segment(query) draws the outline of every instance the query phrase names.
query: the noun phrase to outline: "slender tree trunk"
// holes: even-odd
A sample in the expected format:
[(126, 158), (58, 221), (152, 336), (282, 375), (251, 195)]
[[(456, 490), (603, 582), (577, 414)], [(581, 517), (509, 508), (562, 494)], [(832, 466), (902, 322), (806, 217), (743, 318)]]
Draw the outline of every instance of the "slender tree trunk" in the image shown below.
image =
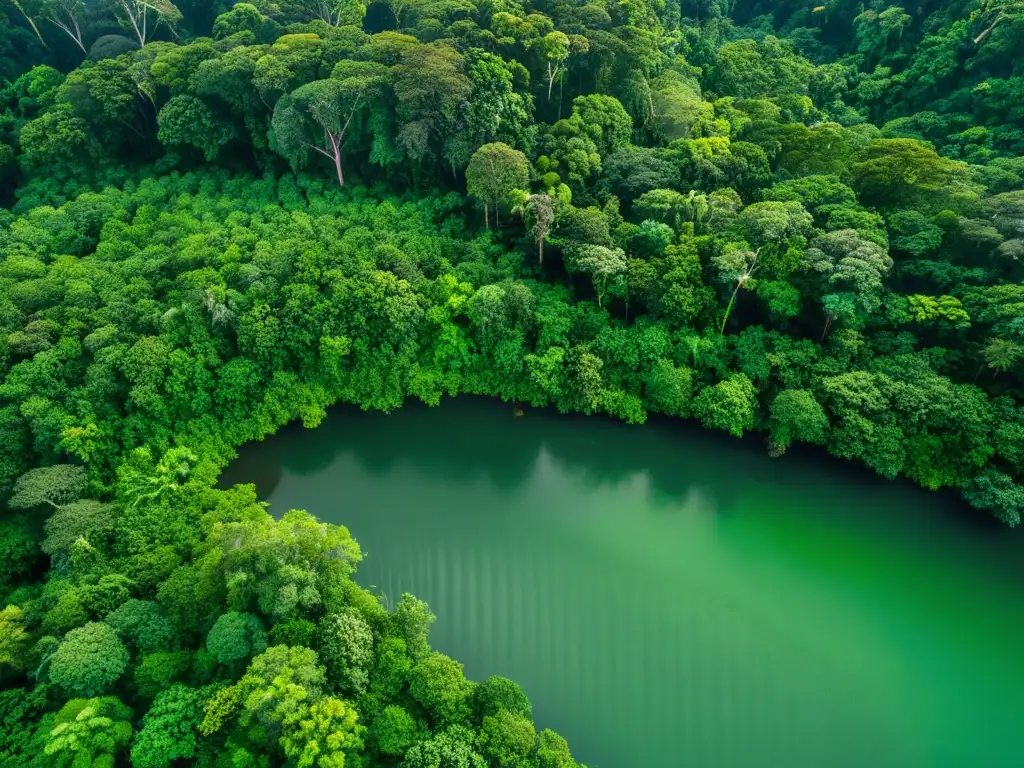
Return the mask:
[(485, 226), (488, 230), (490, 229), (489, 218), (489, 205), (485, 200), (484, 204), (485, 212)]
[(823, 331), (819, 340), (819, 343), (823, 343), (824, 339), (826, 336), (830, 327), (833, 318), (830, 313), (826, 318), (826, 322), (824, 326)]
[(737, 281), (737, 285), (732, 294), (726, 309), (725, 316), (722, 323), (720, 334), (724, 335), (727, 322), (735, 302), (738, 292), (743, 285), (742, 281)]
[(541, 236), (538, 241), (539, 249), (539, 265), (543, 268), (544, 243), (544, 236)]
[(330, 159), (335, 168), (339, 186), (343, 188), (345, 183), (344, 179), (342, 159), (342, 148), (344, 141), (344, 132), (336, 135), (324, 128), (325, 143), (329, 146), (329, 150), (320, 147), (314, 144), (308, 144), (307, 146), (314, 151)]
[(754, 258), (747, 270), (737, 280), (737, 285), (733, 292), (726, 310), (721, 329), (721, 335), (724, 335), (726, 324), (733, 307), (739, 291), (743, 286), (752, 276), (756, 268), (761, 248), (759, 248), (753, 254)]
[(558, 68), (559, 67), (555, 67), (553, 71), (552, 68), (551, 63), (549, 59), (547, 66), (547, 74), (549, 87), (548, 88), (548, 99), (550, 102), (553, 85), (553, 79), (557, 76)]
[(984, 41), (994, 30), (996, 26), (1004, 20), (1004, 15), (1000, 13), (989, 27), (987, 28), (974, 39), (974, 43), (977, 45)]
[(332, 158), (334, 162), (340, 187), (344, 188), (344, 178), (341, 154), (341, 145), (340, 140), (328, 131), (328, 135), (332, 148)]
[(29, 24), (36, 35), (39, 41), (43, 46), (44, 48), (48, 48), (37, 26), (34, 21), (25, 11), (21, 4), (18, 0), (13, 0), (13, 3)]
[(66, 24), (51, 16), (48, 20), (67, 34), (85, 54), (88, 52), (83, 43), (81, 32), (78, 22), (72, 17), (71, 22), (75, 28), (72, 30), (71, 25)]
[(130, 8), (129, 0), (119, 0), (119, 3), (130, 23), (139, 41), (140, 47), (144, 47), (146, 39), (145, 21), (147, 13), (142, 15), (143, 27), (141, 30), (138, 23), (139, 18), (135, 12)]
[(337, 177), (339, 182), (339, 186), (343, 188), (345, 184), (341, 157), (340, 150), (336, 152), (335, 158), (335, 162)]

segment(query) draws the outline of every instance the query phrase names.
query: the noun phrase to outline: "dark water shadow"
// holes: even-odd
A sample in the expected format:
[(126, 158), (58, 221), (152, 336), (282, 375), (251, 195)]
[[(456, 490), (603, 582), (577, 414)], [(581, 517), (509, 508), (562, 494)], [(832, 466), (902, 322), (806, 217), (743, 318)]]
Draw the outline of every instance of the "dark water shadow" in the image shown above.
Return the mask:
[[(763, 435), (752, 434), (740, 439), (704, 429), (694, 422), (654, 416), (641, 428), (598, 416), (562, 415), (550, 409), (528, 409), (522, 418), (516, 418), (511, 406), (485, 397), (458, 397), (432, 409), (415, 400), (389, 415), (343, 406), (330, 409), (322, 425), (311, 431), (294, 422), (262, 442), (243, 445), (236, 460), (222, 473), (221, 485), (253, 481), (261, 498), (272, 496), (285, 472), (302, 477), (321, 473), (344, 457), (355, 461), (370, 474), (386, 475), (402, 465), (451, 483), (464, 484), (483, 481), (508, 492), (522, 486), (533, 475), (539, 455), (546, 454), (591, 489), (616, 484), (643, 473), (660, 514), (683, 506), (696, 490), (720, 519), (735, 513), (739, 500), (761, 492), (775, 500), (790, 495), (815, 516), (814, 525), (914, 540), (914, 545), (941, 555), (954, 537), (966, 548), (988, 548), (995, 561), (1016, 560), (1016, 574), (1024, 576), (1024, 537), (966, 505), (951, 492), (928, 492), (905, 480), (888, 481), (864, 466), (830, 457), (823, 449), (797, 445), (779, 460), (768, 457)], [(757, 514), (774, 515), (771, 504)]]
[[(683, 501), (697, 482), (719, 473), (721, 455), (730, 450), (747, 478), (775, 482), (775, 468), (763, 459), (752, 441), (739, 441), (675, 420), (637, 428), (601, 416), (563, 415), (551, 409), (529, 409), (518, 419), (509, 405), (485, 398), (461, 397), (434, 409), (410, 400), (400, 411), (387, 415), (344, 406), (331, 409), (320, 427), (309, 431), (295, 421), (262, 442), (246, 444), (221, 476), (221, 485), (253, 481), (261, 498), (272, 496), (284, 473), (301, 476), (320, 473), (344, 456), (352, 456), (369, 473), (386, 474), (402, 464), (457, 484), (482, 480), (503, 491), (518, 488), (529, 479), (542, 452), (569, 469), (589, 487), (618, 483), (642, 471), (650, 477), (652, 492), (663, 498)], [(731, 506), (729, 487), (715, 488), (719, 506)]]
[[(457, 405), (451, 401), (436, 410), (416, 401), (409, 401), (401, 410), (391, 414), (365, 412), (348, 405), (331, 408), (325, 421), (315, 430), (304, 429), (299, 422), (291, 423), (261, 443), (250, 443), (239, 449), (239, 458), (227, 467), (221, 477), (222, 486), (242, 482), (255, 482), (260, 498), (266, 498), (273, 494), (284, 472), (302, 477), (322, 472), (343, 456), (351, 456), (370, 473), (384, 475), (403, 463), (453, 482), (465, 482), (481, 478), (504, 490), (516, 487), (529, 477), (540, 446), (536, 436), (527, 431), (507, 428), (515, 425), (510, 407), (478, 398), (460, 398)], [(498, 425), (498, 414), (509, 416), (509, 425)], [(461, 407), (466, 399), (472, 402), (469, 408)]]

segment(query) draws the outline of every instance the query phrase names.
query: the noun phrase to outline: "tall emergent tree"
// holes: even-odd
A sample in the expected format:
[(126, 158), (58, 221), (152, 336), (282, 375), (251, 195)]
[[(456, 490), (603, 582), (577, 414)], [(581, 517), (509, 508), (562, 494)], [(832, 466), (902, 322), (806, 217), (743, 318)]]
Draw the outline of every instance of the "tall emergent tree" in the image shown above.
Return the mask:
[(83, 34), (80, 20), (86, 11), (84, 0), (46, 0), (44, 10), (44, 18), (67, 34), (83, 52), (87, 53), (83, 40)]
[(524, 193), (521, 200), (516, 203), (514, 210), (523, 214), (526, 223), (538, 246), (538, 263), (543, 267), (545, 241), (551, 230), (555, 217), (555, 201), (549, 194), (541, 193), (528, 195)]
[(366, 131), (366, 114), (384, 79), (384, 70), (381, 65), (371, 62), (350, 62), (338, 66), (332, 78), (311, 82), (282, 97), (276, 105), (272, 120), (277, 150), (297, 168), (306, 164), (310, 150), (328, 158), (333, 164), (339, 186), (345, 186), (343, 158), (346, 143), (354, 133)]
[(718, 272), (718, 277), (721, 282), (735, 284), (723, 316), (720, 332), (724, 335), (727, 322), (733, 308), (738, 293), (751, 279), (756, 268), (760, 250), (753, 251), (740, 247), (732, 247), (711, 259)]
[(466, 171), (467, 192), (483, 204), (485, 215), (485, 224), (489, 227), (489, 208), (493, 205), (496, 223), (499, 223), (499, 212), (502, 207), (507, 209), (512, 207), (514, 191), (527, 188), (529, 181), (529, 163), (523, 153), (501, 142), (495, 142), (481, 147), (472, 155)]
[(173, 32), (173, 25), (182, 20), (183, 16), (179, 9), (169, 0), (107, 0), (113, 9), (115, 15), (121, 24), (132, 31), (141, 47), (145, 46), (151, 36), (161, 24), (166, 25)]

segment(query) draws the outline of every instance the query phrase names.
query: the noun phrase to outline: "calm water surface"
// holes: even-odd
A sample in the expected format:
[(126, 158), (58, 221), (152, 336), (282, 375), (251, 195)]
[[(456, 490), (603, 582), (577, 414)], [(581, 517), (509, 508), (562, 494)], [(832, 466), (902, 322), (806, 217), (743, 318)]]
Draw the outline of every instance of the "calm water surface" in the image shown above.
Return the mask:
[(439, 617), (432, 636), (433, 646), (463, 662), (474, 680), (498, 673), (518, 681), (533, 701), (536, 721), (565, 735), (577, 759), (594, 768), (801, 766), (998, 768), (1024, 765), (1024, 536), (983, 520), (948, 497), (889, 482), (809, 452), (770, 460), (758, 439), (739, 442), (673, 421), (632, 427), (604, 420), (530, 411), (520, 419), (501, 403), (465, 398), (431, 409), (414, 404), (388, 416), (339, 407), (316, 431), (291, 425), (263, 443), (246, 446), (224, 476), (227, 482), (254, 482), (275, 513), (298, 507), (350, 528), (366, 554), (359, 581), (394, 598), (408, 590), (427, 600)]

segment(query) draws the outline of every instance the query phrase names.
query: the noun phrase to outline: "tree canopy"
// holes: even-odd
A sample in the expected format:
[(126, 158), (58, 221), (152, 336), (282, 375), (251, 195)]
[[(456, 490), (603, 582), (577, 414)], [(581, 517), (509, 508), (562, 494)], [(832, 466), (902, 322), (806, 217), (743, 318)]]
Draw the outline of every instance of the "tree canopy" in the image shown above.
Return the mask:
[(309, 0), (229, 4), (160, 0), (18, 0), (0, 15), (0, 671), (4, 676), (0, 762), (31, 764), (40, 755), (58, 765), (368, 765), (572, 768), (566, 741), (534, 724), (528, 698), (509, 680), (469, 681), (458, 661), (430, 649), (431, 608), (410, 594), (386, 603), (353, 581), (362, 556), (353, 534), (304, 510), (266, 510), (252, 486), (217, 488), (217, 476), (237, 447), (295, 420), (315, 427), (335, 402), (383, 411), (465, 393), (642, 423), (654, 412), (739, 436), (758, 431), (775, 457), (801, 442), (929, 489), (957, 492), (971, 509), (1016, 526), (1024, 509), (1024, 74), (1024, 6), (1017, 1), (798, 4), (765, 0), (601, 3)]

